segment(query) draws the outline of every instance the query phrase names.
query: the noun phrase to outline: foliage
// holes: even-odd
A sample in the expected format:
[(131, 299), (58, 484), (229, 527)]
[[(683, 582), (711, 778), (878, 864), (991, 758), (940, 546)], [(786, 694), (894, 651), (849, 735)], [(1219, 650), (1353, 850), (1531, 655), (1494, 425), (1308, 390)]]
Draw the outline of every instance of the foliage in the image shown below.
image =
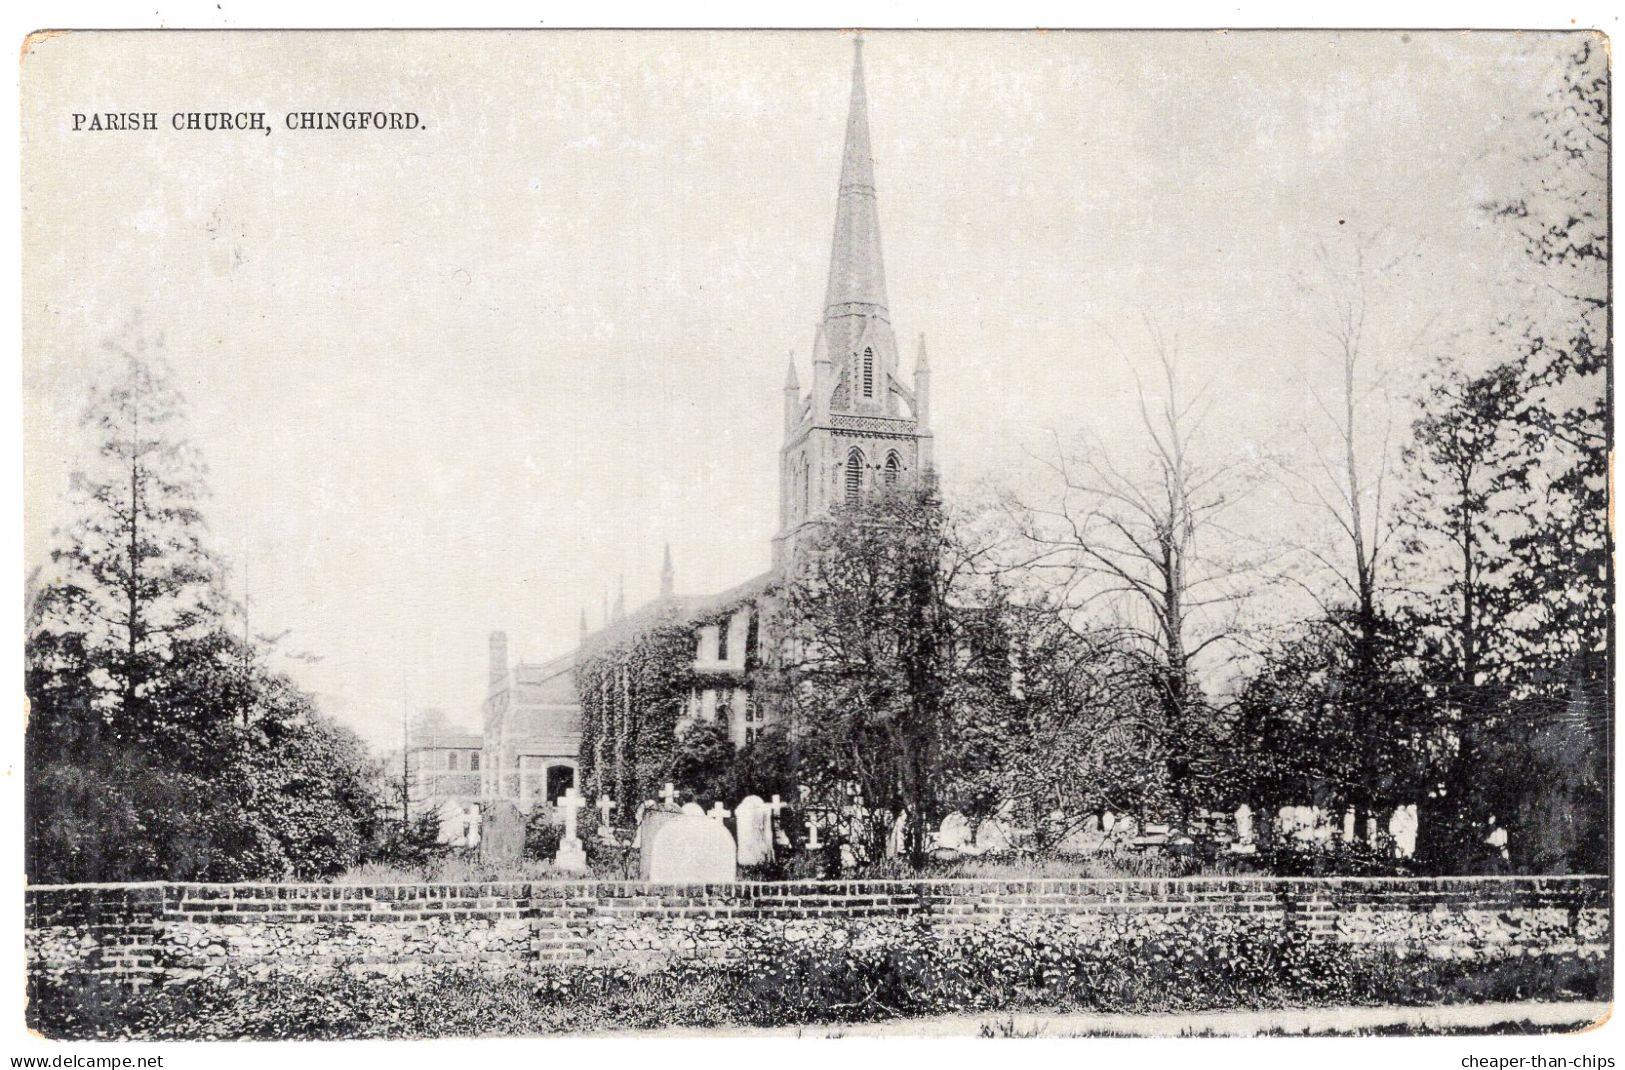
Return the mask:
[(538, 806), (527, 818), (525, 829), (524, 855), (528, 860), (551, 860), (556, 856), (563, 837), (563, 826), (550, 818), (545, 807)]
[(669, 770), (671, 781), (682, 791), (700, 800), (716, 800), (735, 801), (740, 797), (735, 767), (736, 753), (728, 725), (719, 719), (714, 721), (701, 721), (689, 725), (677, 739), (672, 752)]
[(676, 726), (694, 684), (692, 634), (671, 612), (646, 628), (613, 633), (582, 651), (574, 675), (581, 706), (581, 739), (578, 764), (584, 794), (591, 800), (604, 793), (616, 802), (619, 815), (633, 814), (641, 801), (655, 797), (670, 773), (669, 767), (676, 741)]
[(1414, 799), (1425, 787), (1432, 727), (1430, 703), (1422, 684), (1407, 667), (1409, 636), (1401, 625), (1378, 614), (1363, 624), (1336, 619), (1311, 622), (1263, 652), (1255, 671), (1247, 678), (1237, 699), (1231, 759), (1232, 796), (1267, 815), (1287, 805), (1309, 805), (1337, 814), (1353, 809), (1362, 828), (1366, 817), (1388, 813)]
[(990, 679), (975, 701), (957, 710), (949, 749), (957, 772), (950, 790), (954, 807), (976, 821), (1001, 811), (1021, 827), (1033, 829), (1031, 847), (1042, 853), (1052, 851), (1093, 817), (1106, 813), (1145, 813), (1167, 808), (1167, 783), (1157, 749), (1166, 736), (1157, 730), (1161, 708), (1142, 671), (1142, 661), (1113, 630), (1079, 631), (1053, 603), (1019, 604), (996, 589), (988, 612), (978, 618), (986, 633), (977, 641), (1000, 647), (1012, 672), (1005, 687)]
[[(908, 813), (908, 849), (917, 862), (924, 856), (924, 829), (940, 820), (947, 785), (954, 775), (947, 739), (957, 711), (985, 696), (989, 681), (1008, 680), (1008, 668), (976, 623), (981, 611), (972, 581), (973, 550), (961, 544), (929, 481), (875, 493), (840, 507), (812, 535), (780, 590), (782, 632), (774, 690), (779, 705), (790, 713), (797, 775), (814, 805), (844, 817), (831, 831), (865, 856), (876, 857), (893, 822)], [(870, 820), (859, 821), (853, 804), (859, 799)]]
[(922, 927), (847, 931), (831, 942), (762, 936), (747, 941), (736, 959), (676, 959), (644, 972), (621, 967), (540, 966), (494, 973), (463, 966), (439, 967), (400, 976), (357, 965), (316, 976), (225, 974), (131, 993), (87, 979), (63, 982), (30, 977), (29, 1025), (51, 1037), (82, 1039), (315, 1039), (514, 1035), (610, 1029), (870, 1021), (980, 1011), (1100, 1011), (1129, 1013), (1382, 1004), (1416, 1005), (1532, 999), (1609, 999), (1608, 959), (1567, 954), (1442, 959), (1314, 939), (1304, 931), (1240, 918), (1205, 917), (1202, 926), (1170, 926), (1123, 913), (1088, 938), (1047, 927), (985, 926), (947, 935)]
[(173, 879), (240, 880), (331, 876), (356, 862), (376, 836), (377, 773), (358, 739), (323, 716), (309, 696), (269, 665), (274, 643), (239, 635), (220, 581), (225, 568), (206, 549), (201, 463), (181, 433), (185, 408), (152, 344), (138, 342), (116, 348), (116, 371), (92, 396), (84, 422), (98, 437), (96, 460), (75, 478), (81, 515), (59, 537), (56, 566), (30, 606), (25, 653), (30, 716), (26, 731), (26, 864), (30, 879), (38, 882)]

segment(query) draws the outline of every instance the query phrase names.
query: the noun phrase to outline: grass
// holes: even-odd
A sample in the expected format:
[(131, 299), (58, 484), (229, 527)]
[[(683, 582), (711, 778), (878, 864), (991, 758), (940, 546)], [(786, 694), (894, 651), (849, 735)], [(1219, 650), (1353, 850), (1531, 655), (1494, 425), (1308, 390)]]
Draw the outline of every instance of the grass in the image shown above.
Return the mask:
[[(1230, 876), (1247, 872), (1231, 861), (1211, 863), (1150, 853), (1119, 852), (1088, 855), (1039, 857), (1014, 855), (967, 857), (949, 860), (930, 860), (921, 868), (912, 867), (906, 859), (888, 858), (856, 869), (840, 878), (848, 880), (902, 880), (976, 878), (1010, 880), (1084, 878), (1136, 878), (1159, 879), (1192, 876)], [(409, 883), (477, 883), (561, 881), (587, 879), (612, 880), (636, 879), (636, 855), (625, 860), (593, 858), (590, 874), (558, 872), (549, 861), (533, 859), (494, 862), (459, 853), (436, 859), (417, 867), (370, 863), (354, 867), (334, 879), (336, 884), (373, 885)], [(771, 879), (811, 874), (791, 874), (765, 870), (741, 870), (740, 880)]]

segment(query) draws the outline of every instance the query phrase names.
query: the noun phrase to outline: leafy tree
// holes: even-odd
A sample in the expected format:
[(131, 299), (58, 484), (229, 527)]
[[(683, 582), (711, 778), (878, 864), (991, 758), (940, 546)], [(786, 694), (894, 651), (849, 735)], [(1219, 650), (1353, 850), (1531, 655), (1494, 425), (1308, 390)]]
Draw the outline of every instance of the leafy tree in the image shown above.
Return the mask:
[(1434, 865), (1447, 869), (1473, 868), (1484, 861), (1483, 841), (1492, 820), (1507, 814), (1495, 807), (1490, 790), (1495, 778), (1494, 752), (1504, 747), (1508, 731), (1508, 651), (1497, 639), (1516, 606), (1507, 582), (1512, 563), (1506, 537), (1520, 487), (1526, 486), (1528, 460), (1511, 420), (1521, 397), (1517, 367), (1504, 363), (1474, 378), (1446, 368), (1430, 385), (1405, 455), (1414, 485), (1405, 509), (1407, 562), (1414, 584), (1426, 593), (1416, 612), (1425, 673), (1443, 752), (1423, 814), (1418, 851)]
[(768, 725), (760, 731), (757, 738), (739, 751), (735, 760), (735, 780), (739, 798), (752, 793), (766, 800), (776, 794), (786, 801), (798, 799), (798, 784), (795, 748), (783, 725)]
[[(1429, 698), (1415, 672), (1411, 650), (1413, 639), (1401, 624), (1381, 616), (1371, 625), (1332, 620), (1310, 621), (1286, 639), (1267, 648), (1239, 691), (1234, 734), (1235, 802), (1245, 802), (1259, 812), (1260, 838), (1270, 839), (1269, 817), (1284, 806), (1311, 805), (1334, 814), (1355, 810), (1357, 836), (1384, 841), (1379, 816), (1416, 799), (1426, 783), (1433, 743)], [(1378, 823), (1377, 836), (1369, 838), (1370, 822)]]
[(1510, 417), (1528, 461), (1522, 468), (1518, 515), (1526, 520), (1509, 536), (1509, 596), (1519, 609), (1507, 622), (1516, 645), (1508, 664), (1525, 751), (1516, 771), (1527, 789), (1507, 808), (1516, 827), (1509, 843), (1522, 866), (1539, 871), (1605, 871), (1611, 857), (1609, 811), (1611, 803), (1613, 538), (1609, 523), (1609, 434), (1611, 422), (1609, 303), (1609, 75), (1604, 51), (1591, 35), (1583, 35), (1565, 57), (1551, 97), (1532, 117), (1540, 134), (1524, 188), (1486, 206), (1493, 215), (1520, 231), (1533, 269), (1529, 300), (1500, 330), (1520, 351), (1512, 365), (1521, 396)]
[(925, 831), (942, 817), (945, 786), (952, 775), (946, 739), (961, 690), (992, 652), (974, 643), (966, 622), (975, 615), (959, 596), (969, 597), (973, 551), (959, 545), (931, 484), (888, 489), (839, 509), (818, 529), (782, 586), (780, 614), (785, 639), (777, 656), (779, 705), (790, 713), (797, 770), (815, 805), (839, 810), (857, 798), (874, 819), (856, 838), (863, 852), (877, 856), (894, 823), (908, 814), (908, 851), (917, 864), (924, 861)]
[(972, 819), (985, 818), (1008, 806), (1017, 823), (1033, 830), (1032, 845), (1039, 851), (1053, 850), (1089, 820), (1106, 812), (1144, 814), (1166, 808), (1167, 788), (1157, 750), (1160, 743), (1158, 694), (1147, 686), (1141, 662), (1114, 630), (1076, 631), (1061, 606), (1042, 599), (1022, 605), (999, 593), (970, 624), (981, 631), (975, 642), (1004, 654), (982, 662), (991, 675), (956, 711), (950, 749), (956, 774), (951, 789), (954, 806)]

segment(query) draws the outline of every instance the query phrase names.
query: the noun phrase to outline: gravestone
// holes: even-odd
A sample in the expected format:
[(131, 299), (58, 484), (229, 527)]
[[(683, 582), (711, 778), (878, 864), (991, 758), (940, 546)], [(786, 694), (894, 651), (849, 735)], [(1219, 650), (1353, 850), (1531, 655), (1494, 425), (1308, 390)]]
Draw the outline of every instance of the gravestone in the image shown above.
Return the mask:
[(736, 824), (738, 835), (738, 861), (741, 866), (761, 865), (771, 862), (774, 856), (772, 825), (773, 808), (758, 796), (751, 794), (739, 802), (735, 810)]
[(943, 850), (964, 851), (973, 845), (973, 832), (967, 818), (961, 813), (955, 812), (944, 817), (939, 828), (936, 845)]
[(904, 854), (907, 849), (908, 826), (910, 818), (909, 811), (905, 810), (891, 823), (888, 833), (885, 849), (886, 856), (894, 858)]
[(634, 841), (639, 850), (639, 874), (641, 879), (650, 880), (650, 869), (654, 844), (661, 829), (681, 815), (681, 809), (671, 802), (645, 803)]
[(980, 854), (1008, 851), (1014, 847), (1013, 829), (1001, 818), (996, 816), (984, 819), (977, 827), (975, 839), (975, 853)]
[(1254, 835), (1252, 810), (1248, 804), (1242, 803), (1235, 812), (1236, 840), (1244, 844), (1252, 843)]
[(526, 837), (526, 819), (512, 800), (496, 800), (482, 805), (478, 847), (480, 859), (489, 862), (504, 862), (517, 861), (523, 857)]
[(690, 801), (682, 804), (680, 812), (684, 814), (705, 816), (705, 810), (696, 802)]
[(699, 814), (681, 813), (668, 820), (653, 837), (647, 880), (658, 883), (731, 883), (736, 877), (736, 846), (724, 823)]
[(588, 868), (584, 848), (577, 834), (577, 812), (586, 805), (586, 799), (579, 794), (575, 788), (571, 786), (556, 804), (565, 814), (565, 827), (553, 863), (557, 870), (568, 873), (584, 873)]
[(1409, 804), (1396, 809), (1388, 823), (1388, 830), (1398, 857), (1407, 858), (1414, 856), (1419, 825), (1417, 808), (1415, 804)]

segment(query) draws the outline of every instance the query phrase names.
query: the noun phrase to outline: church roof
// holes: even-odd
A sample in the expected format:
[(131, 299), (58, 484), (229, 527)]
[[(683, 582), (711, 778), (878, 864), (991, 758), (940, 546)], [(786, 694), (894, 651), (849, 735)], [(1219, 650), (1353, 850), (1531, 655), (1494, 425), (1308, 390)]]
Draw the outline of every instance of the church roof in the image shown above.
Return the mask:
[(409, 734), (410, 744), (412, 750), (429, 749), (464, 749), (468, 748), (479, 749), (483, 744), (483, 735), (470, 732), (435, 732), (437, 733)]
[(654, 599), (589, 636), (583, 646), (550, 662), (562, 671), (574, 666), (582, 649), (614, 645), (657, 627), (691, 624), (721, 613), (763, 594), (771, 587), (775, 574), (770, 570), (716, 594), (700, 596), (674, 595)]

